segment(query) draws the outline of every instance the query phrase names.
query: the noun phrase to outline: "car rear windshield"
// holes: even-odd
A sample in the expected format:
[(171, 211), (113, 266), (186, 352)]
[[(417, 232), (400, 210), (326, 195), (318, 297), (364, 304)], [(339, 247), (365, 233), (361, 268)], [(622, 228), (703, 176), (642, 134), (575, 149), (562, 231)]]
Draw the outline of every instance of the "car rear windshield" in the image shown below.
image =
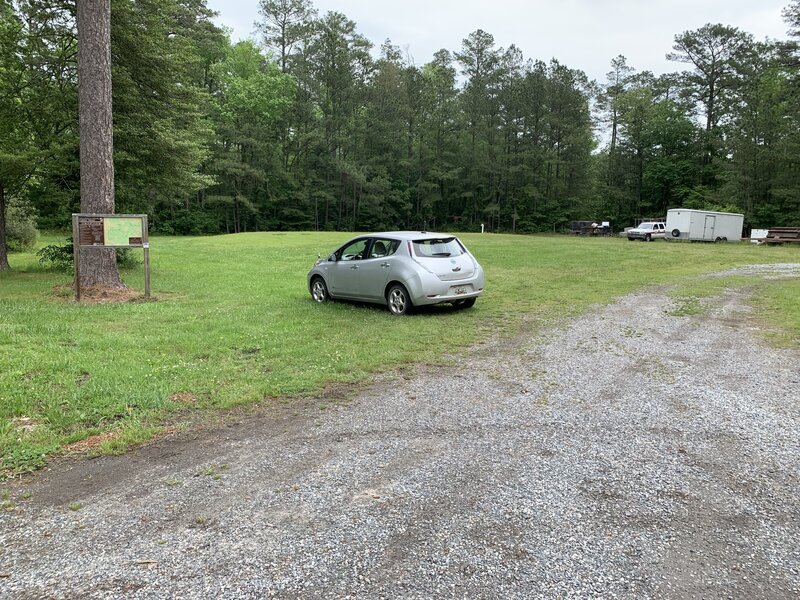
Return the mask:
[(428, 239), (413, 241), (414, 251), (417, 257), (446, 257), (459, 256), (465, 252), (457, 239), (453, 237), (448, 238)]

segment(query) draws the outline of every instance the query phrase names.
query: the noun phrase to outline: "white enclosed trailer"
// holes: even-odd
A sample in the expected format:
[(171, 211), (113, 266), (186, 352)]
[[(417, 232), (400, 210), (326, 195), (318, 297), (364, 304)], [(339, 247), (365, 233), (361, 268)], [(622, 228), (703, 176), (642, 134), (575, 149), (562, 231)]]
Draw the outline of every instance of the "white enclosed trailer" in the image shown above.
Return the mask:
[(679, 208), (668, 210), (666, 226), (667, 233), (666, 240), (708, 241), (712, 242), (731, 241), (741, 242), (743, 227), (744, 215), (740, 214), (686, 209)]

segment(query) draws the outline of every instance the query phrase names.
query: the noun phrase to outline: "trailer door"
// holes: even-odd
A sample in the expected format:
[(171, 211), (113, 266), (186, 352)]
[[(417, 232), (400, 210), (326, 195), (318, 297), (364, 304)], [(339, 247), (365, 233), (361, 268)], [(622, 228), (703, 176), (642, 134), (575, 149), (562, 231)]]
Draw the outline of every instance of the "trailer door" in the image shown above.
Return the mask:
[(715, 239), (714, 234), (716, 217), (713, 215), (706, 215), (705, 217), (704, 232), (703, 239), (707, 241), (712, 241)]

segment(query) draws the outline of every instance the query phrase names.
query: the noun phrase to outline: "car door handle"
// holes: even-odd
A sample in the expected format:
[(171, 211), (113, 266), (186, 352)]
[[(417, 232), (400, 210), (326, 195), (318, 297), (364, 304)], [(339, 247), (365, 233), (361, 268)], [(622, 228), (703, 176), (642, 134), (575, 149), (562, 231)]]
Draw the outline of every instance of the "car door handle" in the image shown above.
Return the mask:
[(381, 263), (381, 267), (387, 268), (391, 266), (391, 264), (387, 262)]
[(359, 266), (358, 265), (354, 265), (350, 267), (352, 269), (350, 270), (355, 270), (359, 269)]

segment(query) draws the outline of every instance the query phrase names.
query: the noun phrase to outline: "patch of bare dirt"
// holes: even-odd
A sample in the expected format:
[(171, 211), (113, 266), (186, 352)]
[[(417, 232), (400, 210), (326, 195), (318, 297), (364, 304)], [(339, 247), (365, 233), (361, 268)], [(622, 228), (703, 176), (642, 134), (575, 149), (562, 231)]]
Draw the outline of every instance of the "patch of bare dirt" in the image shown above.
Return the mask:
[(77, 387), (82, 387), (91, 378), (91, 374), (83, 370), (77, 377), (75, 382)]
[(33, 432), (41, 426), (36, 420), (30, 417), (26, 417), (22, 416), (11, 419), (11, 425), (16, 432), (23, 434), (28, 434)]
[(189, 392), (179, 392), (170, 396), (169, 399), (174, 402), (178, 402), (188, 404), (194, 404), (198, 401), (197, 396)]
[(115, 439), (119, 436), (119, 431), (112, 431), (92, 436), (80, 441), (69, 444), (64, 447), (64, 453), (69, 454), (80, 454), (97, 448), (105, 442)]
[[(88, 304), (107, 304), (134, 302), (146, 300), (139, 291), (125, 287), (120, 288), (113, 286), (98, 285), (81, 288), (81, 302)], [(70, 300), (74, 300), (74, 286), (70, 284), (64, 284), (54, 287), (52, 292), (57, 298)]]

